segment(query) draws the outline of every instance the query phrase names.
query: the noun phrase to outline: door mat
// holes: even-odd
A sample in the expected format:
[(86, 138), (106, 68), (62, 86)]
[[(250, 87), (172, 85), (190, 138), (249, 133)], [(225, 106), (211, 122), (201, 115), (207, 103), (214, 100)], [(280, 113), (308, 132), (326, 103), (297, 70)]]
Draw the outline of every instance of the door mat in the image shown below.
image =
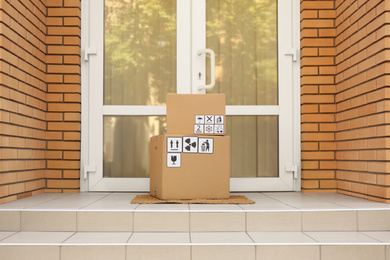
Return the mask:
[(183, 204), (254, 204), (255, 202), (242, 195), (231, 195), (230, 198), (226, 199), (184, 199), (166, 200), (162, 200), (157, 198), (150, 195), (137, 195), (131, 202), (131, 204), (162, 204), (166, 203), (166, 204), (170, 203)]

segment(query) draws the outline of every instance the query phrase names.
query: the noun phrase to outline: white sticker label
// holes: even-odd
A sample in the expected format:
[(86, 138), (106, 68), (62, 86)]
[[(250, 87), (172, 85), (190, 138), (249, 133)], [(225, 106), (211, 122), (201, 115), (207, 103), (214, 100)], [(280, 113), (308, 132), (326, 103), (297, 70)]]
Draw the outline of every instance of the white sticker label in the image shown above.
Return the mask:
[(224, 116), (222, 115), (215, 115), (215, 124), (222, 124), (223, 126), (224, 122)]
[(194, 133), (197, 134), (203, 134), (204, 132), (204, 125), (195, 124), (194, 127)]
[(211, 138), (199, 138), (199, 143), (198, 141), (199, 147), (199, 153), (203, 153), (212, 154), (213, 152), (213, 139)]
[(205, 124), (214, 124), (214, 115), (205, 115)]
[(167, 153), (167, 167), (181, 167), (181, 153)]
[(212, 125), (205, 125), (204, 132), (208, 134), (213, 134), (214, 132), (214, 126)]
[(182, 152), (182, 138), (180, 137), (168, 137), (167, 140), (167, 152)]
[(196, 115), (195, 118), (195, 123), (198, 124), (204, 124), (205, 122), (205, 116), (203, 115)]
[(214, 133), (217, 134), (223, 134), (224, 132), (224, 125), (214, 125)]
[(197, 153), (198, 151), (198, 138), (196, 137), (183, 137), (183, 152), (188, 153)]

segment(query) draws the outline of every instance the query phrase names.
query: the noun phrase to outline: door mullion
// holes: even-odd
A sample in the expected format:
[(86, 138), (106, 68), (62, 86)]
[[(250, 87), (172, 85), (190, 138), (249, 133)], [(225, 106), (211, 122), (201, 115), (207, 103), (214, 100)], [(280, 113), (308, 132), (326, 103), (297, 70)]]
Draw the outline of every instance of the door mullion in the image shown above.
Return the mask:
[(198, 86), (205, 85), (206, 83), (206, 62), (205, 53), (199, 55), (197, 54), (198, 50), (205, 49), (206, 47), (206, 0), (192, 0), (192, 12), (191, 16), (192, 37), (192, 48), (191, 52), (192, 64), (192, 69), (191, 94), (204, 94), (207, 92), (204, 90), (198, 90)]
[(177, 65), (176, 63), (177, 70), (177, 94), (191, 94), (191, 87), (190, 89), (191, 82), (191, 45), (191, 0), (176, 0), (177, 8), (177, 44)]

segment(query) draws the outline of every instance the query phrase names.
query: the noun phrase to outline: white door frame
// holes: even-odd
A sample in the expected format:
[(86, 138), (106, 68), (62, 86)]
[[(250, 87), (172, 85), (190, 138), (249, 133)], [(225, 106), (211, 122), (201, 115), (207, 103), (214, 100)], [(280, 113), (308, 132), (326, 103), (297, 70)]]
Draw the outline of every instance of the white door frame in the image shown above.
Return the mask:
[[(80, 179), (81, 183), (81, 191), (149, 191), (149, 178), (103, 178), (103, 115), (166, 115), (166, 106), (103, 106), (103, 56), (104, 0), (85, 0), (82, 5), (82, 108), (81, 167)], [(299, 0), (278, 0), (278, 17), (284, 17), (278, 20), (278, 27), (279, 101), (278, 106), (226, 106), (226, 115), (279, 115), (279, 170), (279, 178), (231, 178), (231, 191), (283, 191), (300, 190), (300, 91), (299, 34)], [(196, 17), (205, 22), (205, 0), (178, 0), (177, 5), (177, 21), (177, 37), (180, 41), (180, 45), (177, 49), (177, 57), (181, 57), (177, 64), (177, 93), (198, 93), (196, 84), (202, 83), (197, 80), (195, 75), (200, 71), (204, 74), (204, 57), (198, 57), (196, 53), (198, 49), (205, 49), (205, 23), (195, 23), (190, 20), (196, 11)], [(90, 70), (100, 77), (90, 75)], [(186, 87), (190, 81), (192, 88)], [(93, 1), (93, 6), (89, 2)], [(89, 126), (99, 126), (93, 128)]]

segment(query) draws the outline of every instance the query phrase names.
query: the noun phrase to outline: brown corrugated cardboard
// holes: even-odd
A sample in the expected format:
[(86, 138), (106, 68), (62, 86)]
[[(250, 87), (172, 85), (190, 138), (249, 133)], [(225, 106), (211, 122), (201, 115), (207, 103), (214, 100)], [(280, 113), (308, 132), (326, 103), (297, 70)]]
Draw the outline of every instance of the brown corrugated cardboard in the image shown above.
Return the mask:
[(202, 136), (175, 134), (166, 134), (157, 136), (151, 137), (150, 142), (150, 194), (161, 199), (196, 199), (207, 198), (205, 199), (229, 198), (230, 194), (230, 136)]
[(226, 116), (225, 115), (225, 94), (167, 94), (167, 134), (184, 134), (207, 135), (224, 135), (226, 130), (225, 123)]

